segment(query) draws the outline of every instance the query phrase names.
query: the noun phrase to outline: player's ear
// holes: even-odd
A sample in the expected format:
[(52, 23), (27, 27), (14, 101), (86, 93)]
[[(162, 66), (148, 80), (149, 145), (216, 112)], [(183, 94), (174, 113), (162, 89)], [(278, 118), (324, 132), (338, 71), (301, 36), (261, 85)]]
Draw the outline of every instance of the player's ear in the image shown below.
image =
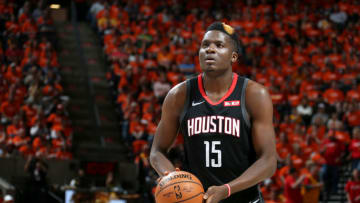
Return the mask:
[(233, 63), (237, 61), (238, 59), (238, 53), (233, 51), (232, 53), (231, 62)]

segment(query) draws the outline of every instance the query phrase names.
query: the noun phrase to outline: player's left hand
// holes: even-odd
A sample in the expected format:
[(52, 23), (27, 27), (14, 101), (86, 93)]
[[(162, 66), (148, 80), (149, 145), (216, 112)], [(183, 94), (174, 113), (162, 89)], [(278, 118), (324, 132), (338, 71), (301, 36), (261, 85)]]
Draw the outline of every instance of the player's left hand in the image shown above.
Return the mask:
[(207, 191), (204, 195), (203, 197), (206, 201), (206, 203), (217, 203), (226, 198), (228, 194), (228, 188), (224, 185), (220, 185), (222, 186), (213, 186), (209, 187)]
[[(162, 176), (157, 179), (157, 183), (159, 183), (162, 179), (163, 177), (168, 175), (170, 172), (169, 171), (165, 171), (164, 174), (164, 176)], [(179, 168), (175, 168), (175, 171), (180, 171), (180, 169)]]

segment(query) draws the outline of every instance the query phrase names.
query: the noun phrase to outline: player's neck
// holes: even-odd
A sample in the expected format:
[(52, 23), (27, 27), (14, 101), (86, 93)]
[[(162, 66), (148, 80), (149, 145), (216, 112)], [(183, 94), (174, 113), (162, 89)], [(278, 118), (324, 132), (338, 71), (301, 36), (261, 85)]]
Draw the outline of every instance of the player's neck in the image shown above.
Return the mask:
[(204, 88), (206, 92), (211, 92), (216, 93), (227, 92), (227, 91), (230, 87), (232, 83), (233, 77), (233, 72), (230, 70), (221, 75), (215, 77), (205, 73), (203, 75), (203, 82)]

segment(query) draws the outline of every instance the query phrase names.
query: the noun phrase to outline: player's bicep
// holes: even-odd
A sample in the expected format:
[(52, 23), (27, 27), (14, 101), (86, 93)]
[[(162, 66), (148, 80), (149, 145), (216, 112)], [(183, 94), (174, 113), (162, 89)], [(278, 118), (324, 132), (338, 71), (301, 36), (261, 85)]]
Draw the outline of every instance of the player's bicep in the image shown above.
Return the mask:
[(254, 121), (252, 130), (253, 144), (256, 152), (258, 156), (265, 155), (274, 155), (276, 158), (275, 141), (274, 130), (272, 125), (268, 123), (264, 123), (260, 121)]
[(169, 120), (161, 119), (157, 128), (153, 144), (157, 149), (165, 152), (165, 151), (169, 150), (169, 149), (173, 143), (177, 135), (177, 131), (178, 127), (179, 126), (177, 122), (170, 122)]
[(255, 84), (252, 88), (247, 95), (248, 100), (247, 101), (247, 107), (249, 111), (252, 122), (252, 132), (253, 144), (255, 149), (258, 156), (266, 155), (267, 156), (276, 156), (275, 135), (273, 124), (273, 108), (271, 98), (268, 92), (262, 86)]

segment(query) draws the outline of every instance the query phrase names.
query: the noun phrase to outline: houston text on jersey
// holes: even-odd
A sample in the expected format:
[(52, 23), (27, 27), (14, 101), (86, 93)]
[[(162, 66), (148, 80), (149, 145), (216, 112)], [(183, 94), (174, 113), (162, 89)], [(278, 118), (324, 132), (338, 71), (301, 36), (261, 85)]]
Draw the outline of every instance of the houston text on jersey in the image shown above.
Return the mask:
[(193, 136), (199, 134), (209, 133), (226, 134), (234, 136), (239, 138), (240, 136), (240, 120), (235, 118), (220, 116), (201, 116), (203, 117), (199, 117), (191, 118), (187, 120), (188, 136)]

